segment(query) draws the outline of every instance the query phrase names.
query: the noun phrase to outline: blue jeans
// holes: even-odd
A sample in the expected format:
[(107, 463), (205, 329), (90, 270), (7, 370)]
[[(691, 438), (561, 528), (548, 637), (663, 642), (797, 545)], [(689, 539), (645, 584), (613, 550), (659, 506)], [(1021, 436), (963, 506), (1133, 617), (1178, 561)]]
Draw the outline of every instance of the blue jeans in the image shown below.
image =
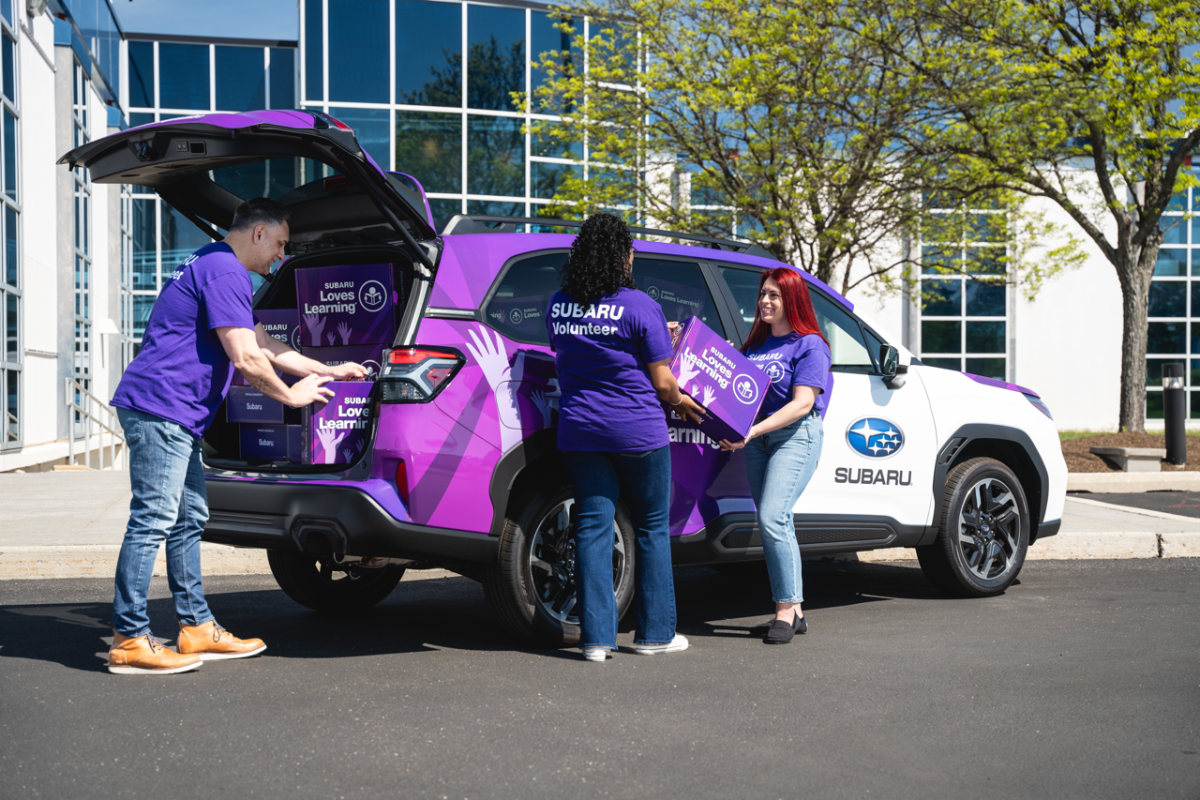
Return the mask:
[(563, 452), (575, 498), (574, 519), (576, 545), (575, 582), (581, 627), (580, 647), (597, 646), (616, 649), (617, 617), (613, 577), (614, 517), (618, 496), (625, 502), (635, 534), (636, 643), (668, 643), (674, 638), (677, 622), (669, 537), (669, 508), (671, 469), (669, 446), (638, 452)]
[(780, 429), (752, 439), (744, 448), (748, 481), (757, 512), (758, 525), (771, 583), (773, 597), (776, 603), (801, 603), (803, 599), (800, 552), (795, 534), (793, 508), (817, 467), (823, 443), (823, 423), (819, 414), (814, 413)]
[(201, 460), (201, 443), (179, 424), (140, 412), (116, 408), (126, 438), (132, 494), (129, 520), (116, 568), (113, 629), (126, 636), (139, 637), (150, 632), (146, 597), (160, 544), (166, 540), (168, 578), (178, 620), (187, 625), (202, 625), (213, 618), (205, 599), (201, 583), (200, 539), (209, 513)]

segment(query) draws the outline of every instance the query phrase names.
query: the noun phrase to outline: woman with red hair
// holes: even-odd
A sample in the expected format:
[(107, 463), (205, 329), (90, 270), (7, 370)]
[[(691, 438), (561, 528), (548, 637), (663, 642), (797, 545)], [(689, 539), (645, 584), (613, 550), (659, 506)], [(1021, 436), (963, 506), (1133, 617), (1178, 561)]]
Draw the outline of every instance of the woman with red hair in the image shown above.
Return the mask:
[(801, 559), (794, 529), (793, 508), (817, 467), (823, 443), (823, 415), (827, 406), (831, 358), (829, 346), (819, 328), (806, 282), (795, 270), (783, 267), (762, 274), (755, 320), (743, 351), (771, 379), (759, 416), (745, 438), (738, 442), (720, 441), (723, 450), (745, 449), (747, 475), (757, 512), (757, 519), (776, 607), (775, 618), (751, 630), (763, 634), (765, 644), (787, 644), (799, 633), (808, 632), (801, 607), (802, 597)]

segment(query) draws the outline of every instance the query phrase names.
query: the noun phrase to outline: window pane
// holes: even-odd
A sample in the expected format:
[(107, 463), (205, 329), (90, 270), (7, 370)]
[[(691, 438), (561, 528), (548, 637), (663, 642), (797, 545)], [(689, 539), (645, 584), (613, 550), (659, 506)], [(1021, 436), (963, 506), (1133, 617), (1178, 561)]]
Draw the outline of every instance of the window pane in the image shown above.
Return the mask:
[(19, 316), (18, 308), (19, 300), (17, 296), (11, 293), (4, 293), (5, 301), (5, 346), (4, 350), (7, 360), (15, 363), (20, 361), (20, 356), (18, 348)]
[(1168, 244), (1187, 245), (1187, 222), (1178, 217), (1163, 217), (1160, 222), (1160, 227), (1163, 231), (1163, 243)]
[(5, 21), (12, 25), (13, 21), (13, 8), (12, 6), (13, 0), (0, 0), (0, 15), (2, 15)]
[(962, 323), (957, 321), (933, 321), (923, 320), (922, 325), (922, 353), (957, 353), (962, 352), (961, 336)]
[(1006, 287), (1002, 285), (984, 283), (970, 279), (966, 284), (966, 316), (1006, 316)]
[(134, 326), (133, 333), (136, 338), (140, 338), (144, 333), (147, 322), (156, 299), (154, 296), (136, 295), (133, 298)]
[(390, 169), (390, 136), (389, 125), (390, 111), (386, 109), (366, 109), (330, 107), (330, 114), (353, 128), (358, 142), (384, 170)]
[(160, 106), (164, 108), (199, 110), (210, 109), (209, 48), (204, 45), (169, 43), (159, 43)]
[(989, 274), (1002, 275), (1007, 271), (1005, 262), (1006, 252), (1005, 248), (999, 247), (980, 248), (967, 248), (965, 269), (968, 273), (977, 274)]
[(659, 303), (668, 321), (684, 323), (693, 317), (697, 317), (721, 336), (725, 336), (724, 328), (716, 312), (714, 302), (698, 265), (684, 262), (639, 257), (634, 259), (633, 274), (637, 287)]
[(819, 326), (830, 346), (833, 367), (855, 372), (874, 372), (874, 364), (862, 335), (861, 329), (856, 319), (843, 308), (821, 292), (810, 287), (810, 293)]
[(509, 93), (524, 90), (525, 60), (524, 44), (525, 38), (525, 10), (477, 5), (468, 5), (468, 108), (495, 110), (517, 110)]
[(545, 82), (547, 75), (535, 66), (543, 60), (543, 55), (552, 51), (560, 54), (556, 60), (565, 66), (571, 62), (571, 49), (573, 33), (564, 33), (558, 28), (564, 20), (552, 19), (550, 15), (534, 11), (531, 15), (531, 59), (533, 63), (532, 77), (535, 88)]
[(927, 316), (960, 316), (962, 312), (962, 280), (950, 279), (933, 280), (927, 279), (921, 282), (922, 290), (922, 313)]
[(534, 161), (530, 163), (531, 177), (531, 193), (533, 197), (549, 199), (553, 198), (564, 181), (569, 178), (578, 178), (582, 177), (580, 168), (572, 165), (557, 164)]
[(396, 116), (395, 147), (395, 170), (418, 177), (427, 192), (453, 193), (462, 192), (461, 171), (462, 167), (461, 154), (462, 115), (397, 111)]
[(1194, 419), (1200, 418), (1200, 392), (1194, 391), (1190, 393), (1191, 397), (1191, 406), (1190, 417)]
[[(1181, 281), (1152, 281), (1149, 293), (1149, 317), (1182, 317), (1187, 316), (1186, 305), (1186, 283)], [(1200, 286), (1200, 282), (1195, 285)]]
[[(468, 192), (475, 194), (524, 197), (525, 193), (524, 166), (524, 136), (521, 132), (522, 120), (513, 118), (468, 116)], [(470, 6), (472, 10), (480, 7)]]
[(972, 374), (1006, 381), (1006, 358), (999, 357), (997, 358), (967, 358), (965, 371)]
[(1157, 358), (1147, 359), (1146, 366), (1146, 386), (1162, 387), (1162, 365), (1169, 363), (1178, 363), (1178, 359)]
[(1004, 213), (988, 214), (981, 214), (976, 213), (967, 215), (967, 230), (966, 237), (969, 242), (1005, 242), (1007, 234), (1007, 219)]
[(277, 109), (291, 109), (297, 106), (295, 95), (295, 50), (288, 48), (271, 48), (270, 53), (270, 107)]
[(1191, 323), (1191, 352), (1194, 353), (1200, 354), (1200, 323)]
[(266, 104), (264, 49), (257, 47), (227, 46), (215, 46), (216, 108), (223, 111), (246, 111), (264, 108)]
[(5, 245), (4, 255), (5, 263), (5, 280), (9, 284), (17, 287), (19, 278), (18, 271), (19, 264), (18, 249), (18, 219), (16, 211), (6, 206), (5, 211), (5, 225), (4, 229)]
[(559, 272), (566, 259), (565, 253), (537, 256), (514, 264), (507, 273), (484, 310), (484, 317), (487, 324), (509, 337), (522, 342), (549, 345), (544, 314), (550, 296), (560, 288)]
[(1147, 352), (1158, 354), (1171, 354), (1184, 353), (1186, 345), (1185, 334), (1186, 330), (1184, 322), (1151, 322), (1148, 326), (1148, 343)]
[(400, 103), (454, 107), (461, 107), (462, 87), (461, 39), (462, 29), (462, 7), (458, 3), (430, 2), (423, 0), (396, 0), (395, 10), (396, 30), (396, 101)]
[(924, 274), (935, 274), (956, 273), (962, 270), (962, 261), (961, 250), (952, 246), (944, 247), (925, 245), (922, 249), (922, 270)]
[(515, 216), (524, 216), (525, 207), (523, 203), (504, 201), (478, 200), (469, 200), (467, 204), (467, 214), (474, 215)]
[(20, 438), (20, 411), (18, 402), (19, 396), (19, 390), (20, 372), (13, 370), (6, 370), (5, 385), (5, 398), (6, 417), (4, 427), (6, 433), (5, 437), (7, 442), (17, 442)]
[(1004, 340), (1006, 323), (1001, 321), (993, 322), (968, 322), (966, 333), (966, 353), (1002, 353), (1006, 351)]
[(133, 243), (132, 288), (136, 290), (156, 290), (156, 266), (157, 262), (155, 240), (155, 201), (151, 199), (136, 199), (133, 203), (133, 220), (132, 233)]
[(730, 290), (735, 304), (738, 308), (738, 318), (741, 324), (743, 338), (748, 334), (755, 318), (758, 290), (761, 272), (756, 270), (740, 269), (721, 266), (720, 270)]
[(4, 142), (4, 190), (6, 195), (13, 200), (17, 201), (18, 176), (17, 171), (17, 142), (16, 119), (6, 108), (4, 112), (3, 128)]
[(305, 81), (303, 101), (320, 101), (324, 99), (323, 69), (323, 0), (305, 0), (304, 10), (305, 16)]
[(1186, 275), (1186, 261), (1187, 251), (1183, 249), (1163, 248), (1159, 250), (1154, 275), (1159, 277), (1182, 276)]
[(2, 59), (3, 81), (3, 93), (11, 102), (16, 103), (15, 89), (14, 54), (15, 45), (12, 39), (4, 35), (0, 44), (0, 59)]
[(329, 100), (337, 102), (388, 102), (389, 84), (389, 0), (328, 0), (329, 46)]
[(162, 268), (164, 282), (180, 262), (193, 252), (211, 241), (189, 220), (168, 204), (162, 202), (162, 230), (161, 234)]
[(1155, 392), (1147, 392), (1146, 397), (1146, 419), (1163, 419), (1163, 394), (1160, 390)]
[(957, 358), (922, 358), (922, 363), (928, 366), (957, 371), (961, 371), (962, 367), (961, 359)]
[[(136, 127), (154, 122), (155, 120), (155, 114), (148, 112), (137, 112), (129, 114), (129, 123), (130, 127)], [(142, 189), (144, 187), (136, 187), (135, 185), (134, 190)]]
[(461, 200), (457, 199), (441, 199), (429, 198), (430, 209), (432, 213), (435, 224), (435, 228), (440, 232), (446, 224), (453, 216), (461, 213)]
[(544, 130), (531, 135), (531, 155), (552, 158), (568, 158), (582, 161), (584, 157), (583, 152), (583, 145), (581, 141), (565, 140), (557, 140)]

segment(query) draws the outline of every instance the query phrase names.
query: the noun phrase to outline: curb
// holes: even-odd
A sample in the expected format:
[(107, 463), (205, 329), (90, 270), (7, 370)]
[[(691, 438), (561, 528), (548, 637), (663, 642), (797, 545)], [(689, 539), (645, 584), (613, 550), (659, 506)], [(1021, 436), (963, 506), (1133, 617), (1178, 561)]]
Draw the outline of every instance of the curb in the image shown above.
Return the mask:
[[(1200, 533), (1107, 532), (1103, 533), (1064, 533), (1036, 542), (1027, 552), (1026, 561), (1049, 560), (1134, 559), (1200, 557)], [(859, 562), (916, 561), (916, 551), (910, 548), (886, 548), (855, 553)]]
[(1157, 491), (1200, 491), (1200, 472), (1190, 471), (1153, 473), (1068, 473), (1067, 492), (1112, 493), (1131, 493)]

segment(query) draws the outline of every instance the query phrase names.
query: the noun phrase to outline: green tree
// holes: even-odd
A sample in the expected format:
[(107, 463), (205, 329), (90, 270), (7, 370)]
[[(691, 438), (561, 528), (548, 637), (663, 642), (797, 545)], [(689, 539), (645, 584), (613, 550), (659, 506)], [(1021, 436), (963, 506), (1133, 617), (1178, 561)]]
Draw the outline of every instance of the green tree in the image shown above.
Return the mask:
[(1122, 292), (1123, 324), (1119, 425), (1122, 430), (1144, 431), (1148, 296), (1163, 235), (1163, 214), (1174, 196), (1196, 182), (1184, 162), (1200, 142), (1200, 81), (1195, 44), (1200, 41), (1200, 18), (1193, 4), (1166, 0), (875, 0), (856, 6), (852, 15), (839, 22), (840, 30), (866, 40), (881, 53), (880, 68), (898, 71), (897, 80), (920, 84), (919, 110), (896, 138), (904, 150), (953, 172), (959, 185), (1049, 200), (1073, 221), (1074, 235), (1094, 245), (1115, 268)]

